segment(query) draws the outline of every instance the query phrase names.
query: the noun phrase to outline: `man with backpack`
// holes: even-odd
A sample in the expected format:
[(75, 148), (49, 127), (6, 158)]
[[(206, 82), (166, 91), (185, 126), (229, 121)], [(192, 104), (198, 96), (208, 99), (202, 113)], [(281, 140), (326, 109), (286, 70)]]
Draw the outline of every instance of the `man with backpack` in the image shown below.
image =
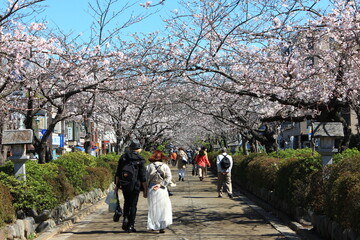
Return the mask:
[(146, 176), (145, 159), (139, 154), (141, 151), (141, 146), (139, 140), (133, 140), (129, 146), (129, 150), (127, 151), (120, 157), (116, 173), (115, 180), (116, 187), (114, 188), (116, 193), (120, 188), (123, 194), (124, 200), (123, 215), (124, 219), (123, 220), (122, 229), (127, 232), (136, 232), (134, 225), (136, 216), (138, 200), (141, 189), (143, 190), (143, 195), (146, 199), (147, 195)]
[(217, 166), (218, 178), (218, 186), (217, 184), (218, 197), (222, 197), (224, 187), (224, 183), (226, 187), (226, 191), (229, 197), (229, 198), (233, 198), (232, 189), (231, 175), (231, 171), (233, 164), (233, 160), (231, 156), (226, 153), (226, 149), (225, 147), (221, 149), (222, 153), (217, 156), (217, 160), (216, 162)]

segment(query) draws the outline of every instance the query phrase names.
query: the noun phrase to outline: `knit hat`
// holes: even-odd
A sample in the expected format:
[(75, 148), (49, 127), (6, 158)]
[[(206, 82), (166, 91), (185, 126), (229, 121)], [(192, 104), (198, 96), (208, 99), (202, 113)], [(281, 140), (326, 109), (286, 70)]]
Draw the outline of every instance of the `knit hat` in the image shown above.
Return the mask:
[(141, 149), (141, 145), (139, 141), (135, 139), (133, 140), (132, 140), (129, 146), (129, 148), (136, 150), (137, 149)]

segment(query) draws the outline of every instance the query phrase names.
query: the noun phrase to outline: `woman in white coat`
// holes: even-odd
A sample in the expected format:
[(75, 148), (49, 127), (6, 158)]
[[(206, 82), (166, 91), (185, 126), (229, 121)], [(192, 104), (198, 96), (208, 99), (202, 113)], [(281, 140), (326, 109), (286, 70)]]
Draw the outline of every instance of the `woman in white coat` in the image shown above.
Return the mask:
[(168, 192), (167, 187), (170, 183), (172, 178), (170, 169), (168, 165), (163, 162), (164, 160), (165, 162), (169, 159), (160, 151), (156, 150), (149, 159), (150, 163), (147, 167), (146, 175), (148, 191), (148, 221), (147, 225), (148, 229), (157, 230), (161, 233), (165, 233), (165, 228), (172, 224), (172, 207)]

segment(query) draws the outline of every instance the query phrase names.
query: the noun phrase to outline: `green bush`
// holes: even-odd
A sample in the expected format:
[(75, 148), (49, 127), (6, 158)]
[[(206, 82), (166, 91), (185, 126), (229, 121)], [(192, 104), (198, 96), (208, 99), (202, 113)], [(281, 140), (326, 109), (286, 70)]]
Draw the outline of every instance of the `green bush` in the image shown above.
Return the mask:
[(260, 188), (264, 188), (267, 190), (272, 191), (275, 189), (275, 185), (278, 167), (278, 162), (280, 161), (276, 158), (265, 157), (267, 156), (265, 155), (257, 155), (253, 160), (248, 163), (246, 177), (248, 182), (251, 182), (253, 186), (259, 187)]
[(326, 192), (324, 186), (324, 176), (322, 168), (321, 170), (315, 172), (311, 175), (310, 179), (310, 183), (309, 190), (310, 194), (308, 194), (306, 202), (308, 203), (309, 208), (313, 211), (318, 214), (323, 215), (325, 214), (325, 196)]
[(356, 148), (351, 148), (353, 149), (347, 149), (341, 153), (335, 154), (333, 157), (333, 162), (336, 163), (337, 163), (343, 160), (344, 159), (352, 157), (358, 156), (360, 155), (360, 151)]
[(249, 183), (251, 183), (249, 178), (247, 177), (251, 175), (248, 165), (258, 157), (265, 155), (262, 153), (252, 153), (248, 155), (237, 155), (233, 156), (233, 168), (232, 172), (234, 176), (233, 177), (237, 183), (238, 183), (245, 186)]
[(6, 224), (12, 223), (14, 221), (15, 217), (15, 210), (12, 203), (13, 198), (11, 196), (9, 188), (4, 185), (0, 183), (0, 193), (1, 191), (0, 198), (0, 227), (1, 227)]
[(26, 179), (27, 190), (26, 188), (28, 201), (24, 207), (30, 207), (35, 209), (41, 211), (45, 209), (51, 209), (60, 203), (58, 198), (54, 193), (53, 189), (53, 185), (51, 185), (49, 180), (52, 179), (58, 175), (58, 166), (52, 163), (43, 164), (39, 164), (33, 161), (26, 161), (26, 173), (27, 181)]
[(159, 145), (156, 147), (156, 151), (157, 150), (161, 151), (165, 153), (166, 149), (166, 145)]
[(114, 178), (109, 169), (102, 167), (97, 167), (95, 168), (89, 167), (86, 169), (87, 173), (84, 177), (83, 181), (83, 185), (84, 184), (82, 189), (86, 191), (90, 191), (94, 189), (95, 188), (99, 188), (102, 190), (104, 190), (108, 188), (110, 184), (114, 179)]
[(105, 155), (101, 155), (98, 157), (98, 161), (109, 162), (118, 162), (120, 156), (115, 153), (116, 152), (112, 152), (110, 153), (109, 153)]
[(72, 185), (67, 177), (67, 173), (66, 169), (62, 166), (58, 166), (58, 174), (49, 178), (47, 178), (47, 180), (52, 187), (53, 193), (60, 203), (66, 202), (76, 196), (76, 191), (73, 185)]
[(297, 158), (291, 158), (283, 160), (279, 167), (277, 174), (275, 193), (279, 198), (286, 201), (290, 206), (295, 207), (297, 206), (307, 208), (309, 204), (307, 200), (310, 193), (311, 195), (310, 189), (312, 174), (320, 170), (322, 166), (321, 164), (321, 160), (318, 156), (314, 157), (310, 156), (302, 156)]
[(302, 149), (288, 149), (282, 150), (275, 152), (269, 153), (269, 156), (274, 157), (276, 157), (281, 159), (296, 158), (303, 157), (301, 158), (316, 157), (320, 157), (319, 153), (315, 151), (314, 151), (310, 148), (306, 148)]
[(264, 188), (271, 191), (274, 187), (274, 192), (278, 198), (286, 202), (289, 207), (289, 213), (296, 207), (302, 207), (328, 216), (344, 228), (350, 228), (359, 233), (360, 233), (360, 198), (360, 153), (355, 149), (350, 149), (336, 155), (336, 163), (323, 168), (320, 155), (310, 149), (304, 149), (296, 150), (288, 149), (277, 153), (265, 154), (250, 154), (249, 156), (233, 155), (234, 162), (233, 175), (234, 180), (241, 184), (250, 184), (259, 188)]
[(14, 173), (14, 163), (11, 161), (6, 161), (6, 163), (4, 165), (0, 166), (0, 172), (3, 172), (9, 175), (13, 175)]
[(77, 194), (83, 193), (82, 184), (83, 186), (83, 180), (86, 173), (86, 167), (91, 167), (96, 165), (96, 158), (88, 154), (81, 152), (71, 152), (65, 154), (61, 156), (56, 160), (52, 161), (54, 163), (62, 167), (63, 167), (65, 175), (69, 180), (70, 183), (74, 188)]
[(99, 156), (96, 161), (96, 167), (103, 167), (110, 170), (110, 175), (113, 177), (115, 174), (120, 156), (115, 153), (110, 153), (108, 154)]
[[(26, 161), (26, 182), (20, 181), (15, 178), (13, 174), (9, 175), (1, 171), (0, 181), (9, 188), (14, 200), (13, 201), (14, 206), (17, 210), (22, 209), (24, 210), (32, 208), (40, 211), (53, 208), (57, 205), (71, 198), (75, 195), (73, 190), (71, 191), (72, 187), (69, 183), (69, 181), (59, 169), (59, 166), (53, 163), (39, 164), (33, 161)], [(73, 192), (70, 195), (69, 192)]]
[[(20, 210), (35, 209), (39, 212), (46, 209), (51, 209), (64, 202), (71, 199), (76, 195), (85, 191), (90, 191), (95, 188), (99, 188), (103, 190), (107, 189), (113, 178), (117, 165), (119, 156), (112, 154), (102, 158), (96, 158), (83, 152), (75, 152), (62, 155), (59, 159), (45, 164), (38, 164), (33, 161), (26, 161), (26, 181), (20, 181), (13, 176), (14, 166), (11, 161), (0, 167), (0, 189), (1, 193), (0, 200), (0, 224), (6, 223), (13, 220), (13, 214), (8, 214), (16, 210)], [(8, 202), (14, 201), (12, 206), (8, 206)], [(7, 207), (2, 210), (2, 206)], [(4, 213), (4, 209), (8, 211)]]
[(152, 154), (152, 152), (146, 151), (141, 151), (140, 154), (146, 161), (146, 163), (149, 163), (148, 159), (149, 159)]
[(325, 214), (329, 216), (345, 228), (350, 228), (354, 230), (360, 235), (360, 161), (360, 157), (358, 154), (357, 156), (344, 159), (339, 163), (329, 167), (325, 180), (325, 190), (326, 194), (325, 199)]
[[(28, 185), (23, 181), (21, 181), (17, 179), (12, 175), (8, 175), (4, 172), (0, 172), (0, 182), (7, 187), (8, 187), (13, 198), (13, 204), (16, 210), (17, 209), (27, 209), (33, 207), (36, 203), (32, 202), (31, 203), (32, 199), (28, 198), (28, 191), (29, 193)], [(28, 205), (32, 205), (29, 208)], [(31, 198), (32, 194), (30, 194)]]
[(219, 156), (220, 152), (208, 152), (208, 158), (211, 164), (215, 166), (214, 164), (216, 164), (216, 159), (218, 154)]

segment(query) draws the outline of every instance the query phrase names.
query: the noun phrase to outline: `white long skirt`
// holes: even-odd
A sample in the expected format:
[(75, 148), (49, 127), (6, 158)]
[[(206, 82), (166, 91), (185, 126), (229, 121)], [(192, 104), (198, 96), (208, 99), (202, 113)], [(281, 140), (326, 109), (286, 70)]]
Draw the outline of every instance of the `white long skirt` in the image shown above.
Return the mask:
[(153, 230), (157, 230), (164, 229), (170, 225), (171, 225), (173, 221), (172, 216), (172, 207), (168, 192), (166, 188), (161, 188), (156, 191), (151, 188), (149, 188), (148, 195), (148, 221), (147, 228)]

